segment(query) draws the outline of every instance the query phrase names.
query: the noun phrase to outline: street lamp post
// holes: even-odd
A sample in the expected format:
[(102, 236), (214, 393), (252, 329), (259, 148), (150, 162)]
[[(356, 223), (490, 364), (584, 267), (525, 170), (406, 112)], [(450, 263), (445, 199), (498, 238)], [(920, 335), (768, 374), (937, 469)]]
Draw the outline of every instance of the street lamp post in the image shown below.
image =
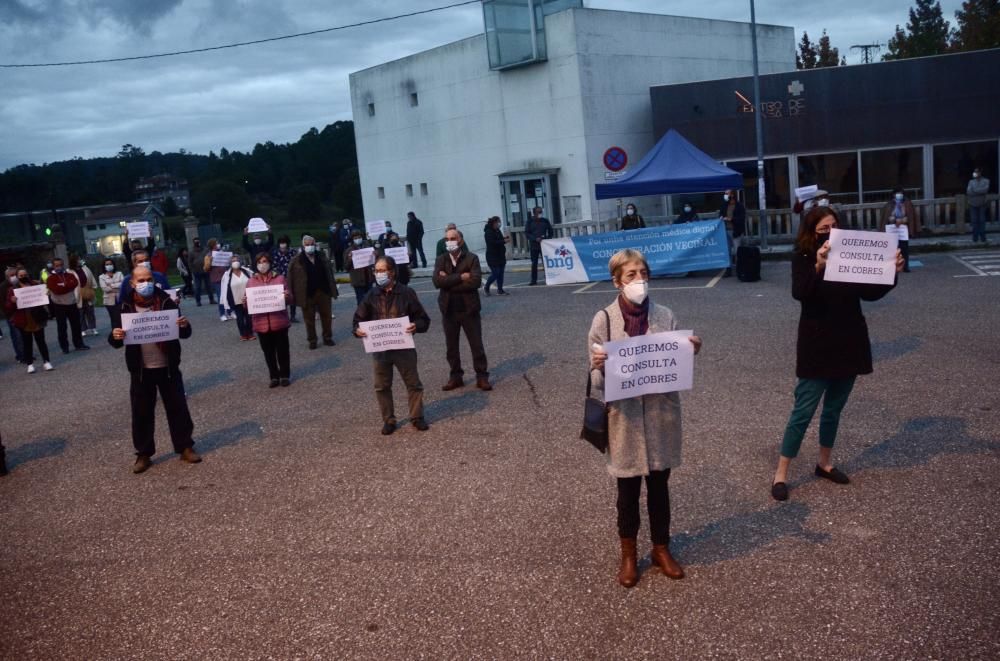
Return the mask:
[(759, 228), (760, 244), (762, 249), (767, 249), (767, 222), (763, 149), (762, 112), (762, 103), (760, 93), (756, 22), (754, 0), (750, 0), (752, 56), (753, 66), (753, 96), (756, 106), (754, 110), (756, 141), (758, 182), (759, 212)]

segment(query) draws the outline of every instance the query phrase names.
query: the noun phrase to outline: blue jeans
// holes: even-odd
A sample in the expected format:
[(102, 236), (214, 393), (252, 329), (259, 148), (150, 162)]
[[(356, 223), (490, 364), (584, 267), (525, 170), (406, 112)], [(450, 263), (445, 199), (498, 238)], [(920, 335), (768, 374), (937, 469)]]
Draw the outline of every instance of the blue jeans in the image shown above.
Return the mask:
[(213, 286), (214, 293), (218, 301), (218, 307), (220, 316), (226, 315), (226, 306), (221, 295), (221, 281), (218, 283), (213, 283), (212, 288)]
[(498, 291), (503, 292), (505, 263), (497, 266), (490, 266), (490, 274), (485, 284), (484, 289), (488, 292), (491, 285), (495, 282), (497, 285)]
[(972, 241), (976, 242), (981, 239), (984, 243), (986, 240), (985, 227), (987, 212), (987, 206), (969, 207), (970, 215), (970, 219), (972, 226)]
[(19, 362), (23, 362), (23, 357), (24, 347), (23, 340), (20, 329), (13, 325), (11, 320), (7, 318), (7, 325), (12, 343), (14, 348), (16, 360)]

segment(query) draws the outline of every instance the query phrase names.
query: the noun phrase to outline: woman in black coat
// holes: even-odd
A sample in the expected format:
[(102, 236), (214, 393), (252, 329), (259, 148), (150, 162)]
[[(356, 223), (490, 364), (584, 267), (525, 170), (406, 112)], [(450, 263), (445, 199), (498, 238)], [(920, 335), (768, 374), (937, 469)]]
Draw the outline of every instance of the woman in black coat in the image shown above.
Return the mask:
[(509, 295), (503, 288), (506, 259), (506, 243), (510, 241), (509, 237), (505, 237), (500, 229), (501, 220), (498, 216), (488, 218), (484, 231), (486, 250), (486, 260), (490, 270), (490, 274), (484, 286), (484, 292), (486, 296), (490, 296), (490, 285), (496, 282), (499, 295)]
[[(838, 225), (838, 214), (831, 207), (815, 207), (805, 217), (800, 226), (792, 263), (792, 295), (801, 305), (797, 345), (795, 403), (786, 427), (771, 492), (774, 499), (781, 501), (788, 499), (787, 468), (798, 452), (803, 438), (822, 397), (823, 401), (819, 432), (820, 452), (814, 474), (839, 484), (849, 484), (849, 478), (832, 464), (831, 455), (841, 414), (858, 375), (870, 374), (873, 370), (870, 341), (860, 302), (879, 300), (896, 285), (883, 285), (830, 282), (823, 279), (830, 247), (828, 242), (830, 231)], [(903, 269), (903, 256), (897, 250), (896, 273)]]

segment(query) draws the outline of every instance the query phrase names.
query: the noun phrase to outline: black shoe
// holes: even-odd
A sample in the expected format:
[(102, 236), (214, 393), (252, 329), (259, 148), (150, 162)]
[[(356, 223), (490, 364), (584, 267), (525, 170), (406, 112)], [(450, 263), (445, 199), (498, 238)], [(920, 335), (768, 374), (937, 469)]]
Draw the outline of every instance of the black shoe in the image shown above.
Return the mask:
[(0, 476), (4, 476), (8, 474), (8, 470), (5, 456), (1, 450), (0, 453)]
[(503, 290), (499, 290), (498, 293), (498, 295), (504, 296), (508, 296), (511, 295), (507, 292)]
[(416, 418), (411, 422), (415, 428), (420, 431), (427, 431), (429, 428), (429, 426), (423, 418)]
[(286, 378), (282, 378), (281, 380), (280, 378), (280, 385), (283, 387), (288, 387), (290, 384), (290, 379)]
[(785, 482), (777, 482), (772, 484), (771, 491), (772, 498), (777, 501), (786, 501), (789, 495), (788, 488)]
[(324, 339), (322, 343), (326, 346), (335, 346), (335, 341), (331, 339)]
[(272, 378), (270, 381), (269, 388), (274, 388), (278, 387), (279, 383), (279, 379)]
[(381, 430), (381, 434), (387, 436), (393, 434), (395, 430), (395, 424), (391, 423), (385, 423)]
[(84, 344), (85, 345), (76, 346), (75, 349), (79, 351), (85, 350), (89, 350), (91, 348), (90, 347)]
[(62, 349), (62, 353), (64, 354), (68, 354), (70, 353), (69, 349)]
[(491, 292), (490, 292), (489, 288), (484, 287), (484, 295), (488, 297), (491, 296)]
[(139, 474), (146, 471), (150, 468), (152, 464), (150, 458), (144, 455), (138, 455), (134, 464), (132, 471), (135, 474)]
[(725, 278), (732, 277), (732, 270), (731, 268), (727, 268), (724, 273), (723, 276)]
[(534, 281), (529, 283), (529, 286), (534, 286), (538, 285), (538, 283)]
[(310, 341), (309, 344), (309, 349), (311, 350), (315, 350), (317, 347), (317, 343), (314, 341)]
[(815, 475), (818, 477), (830, 480), (838, 484), (849, 484), (850, 482), (848, 476), (834, 466), (829, 472), (817, 465), (815, 469)]

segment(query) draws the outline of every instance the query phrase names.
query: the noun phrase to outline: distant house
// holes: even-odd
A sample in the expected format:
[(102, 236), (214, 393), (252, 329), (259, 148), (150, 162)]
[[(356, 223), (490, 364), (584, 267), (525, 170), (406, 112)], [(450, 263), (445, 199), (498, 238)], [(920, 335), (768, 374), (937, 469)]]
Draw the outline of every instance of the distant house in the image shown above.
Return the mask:
[(164, 215), (161, 209), (155, 204), (142, 202), (124, 205), (106, 206), (95, 210), (82, 219), (75, 221), (83, 231), (83, 241), (86, 253), (109, 255), (122, 252), (126, 223), (144, 221), (150, 223), (150, 232), (157, 244), (163, 245), (163, 232), (162, 219)]
[(141, 178), (134, 188), (136, 202), (153, 202), (161, 204), (169, 197), (173, 199), (179, 209), (184, 209), (190, 206), (190, 198), (187, 180), (167, 173)]

